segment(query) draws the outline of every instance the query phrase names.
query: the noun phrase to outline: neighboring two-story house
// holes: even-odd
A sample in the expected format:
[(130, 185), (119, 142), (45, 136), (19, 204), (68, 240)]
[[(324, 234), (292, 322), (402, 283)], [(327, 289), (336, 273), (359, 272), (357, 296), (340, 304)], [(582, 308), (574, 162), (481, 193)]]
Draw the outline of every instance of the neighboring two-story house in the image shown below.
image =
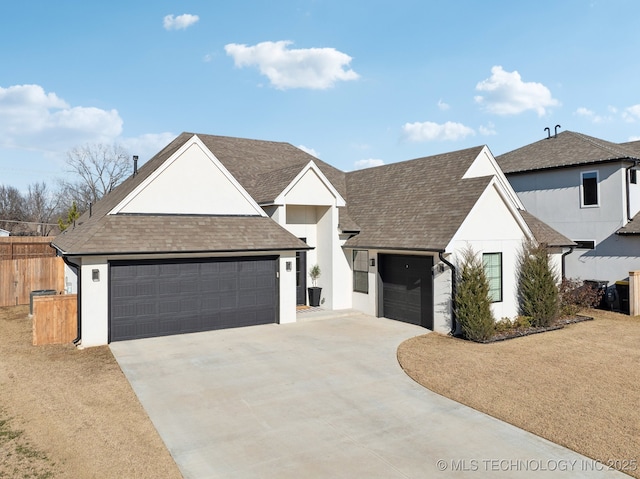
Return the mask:
[(527, 210), (552, 227), (577, 243), (575, 250), (565, 257), (565, 275), (573, 279), (606, 281), (611, 285), (628, 279), (629, 271), (640, 269), (640, 179), (637, 171), (640, 167), (640, 141), (618, 144), (570, 131), (565, 131), (496, 157), (496, 159)]

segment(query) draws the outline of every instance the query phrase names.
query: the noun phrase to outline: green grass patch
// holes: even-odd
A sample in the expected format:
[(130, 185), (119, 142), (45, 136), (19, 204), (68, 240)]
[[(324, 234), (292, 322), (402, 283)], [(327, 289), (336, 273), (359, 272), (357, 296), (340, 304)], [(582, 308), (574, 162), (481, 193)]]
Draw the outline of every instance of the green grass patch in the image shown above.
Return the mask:
[(25, 438), (22, 431), (15, 428), (11, 425), (12, 418), (4, 416), (4, 411), (0, 411), (0, 457), (3, 459), (0, 462), (0, 478), (25, 479), (47, 479), (55, 477), (54, 470), (55, 464), (48, 458), (47, 454), (33, 447)]

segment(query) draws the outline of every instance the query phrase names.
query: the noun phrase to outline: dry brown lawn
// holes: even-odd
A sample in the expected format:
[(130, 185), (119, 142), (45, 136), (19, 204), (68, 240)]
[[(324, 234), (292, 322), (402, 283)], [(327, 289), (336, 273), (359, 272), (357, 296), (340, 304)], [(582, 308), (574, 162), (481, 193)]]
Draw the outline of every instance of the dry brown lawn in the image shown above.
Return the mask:
[(489, 344), (480, 344), (433, 333), (406, 340), (398, 349), (399, 362), (408, 375), (428, 389), (559, 444), (606, 464), (620, 465), (624, 472), (640, 478), (640, 352), (640, 318), (594, 310), (588, 312), (595, 320), (570, 325), (560, 330)]
[(181, 474), (107, 346), (80, 350), (71, 345), (55, 346), (31, 346), (31, 321), (28, 317), (28, 306), (0, 308), (0, 478), (180, 478)]

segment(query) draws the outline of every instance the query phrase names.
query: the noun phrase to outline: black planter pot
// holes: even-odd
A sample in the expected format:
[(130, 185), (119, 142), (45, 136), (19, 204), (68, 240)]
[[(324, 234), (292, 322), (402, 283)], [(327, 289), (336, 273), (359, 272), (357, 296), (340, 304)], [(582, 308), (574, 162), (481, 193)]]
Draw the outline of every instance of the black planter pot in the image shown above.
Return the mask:
[(308, 290), (309, 302), (309, 306), (314, 307), (318, 307), (320, 304), (321, 294), (322, 288), (318, 287), (309, 287)]

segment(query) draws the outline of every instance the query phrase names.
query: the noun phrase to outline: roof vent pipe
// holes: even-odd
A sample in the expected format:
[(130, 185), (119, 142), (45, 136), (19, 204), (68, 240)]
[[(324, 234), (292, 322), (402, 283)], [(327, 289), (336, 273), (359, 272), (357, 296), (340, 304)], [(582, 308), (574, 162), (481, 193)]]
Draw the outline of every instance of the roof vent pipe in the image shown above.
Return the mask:
[(557, 138), (557, 132), (558, 128), (561, 128), (561, 125), (557, 124), (554, 129), (554, 137)]
[(551, 138), (550, 132), (550, 128), (549, 127), (545, 127), (544, 130), (545, 131), (547, 131), (548, 137), (547, 135), (547, 139)]
[(133, 172), (133, 176), (135, 176), (137, 174), (138, 170), (138, 155), (134, 155), (133, 158), (134, 167)]

